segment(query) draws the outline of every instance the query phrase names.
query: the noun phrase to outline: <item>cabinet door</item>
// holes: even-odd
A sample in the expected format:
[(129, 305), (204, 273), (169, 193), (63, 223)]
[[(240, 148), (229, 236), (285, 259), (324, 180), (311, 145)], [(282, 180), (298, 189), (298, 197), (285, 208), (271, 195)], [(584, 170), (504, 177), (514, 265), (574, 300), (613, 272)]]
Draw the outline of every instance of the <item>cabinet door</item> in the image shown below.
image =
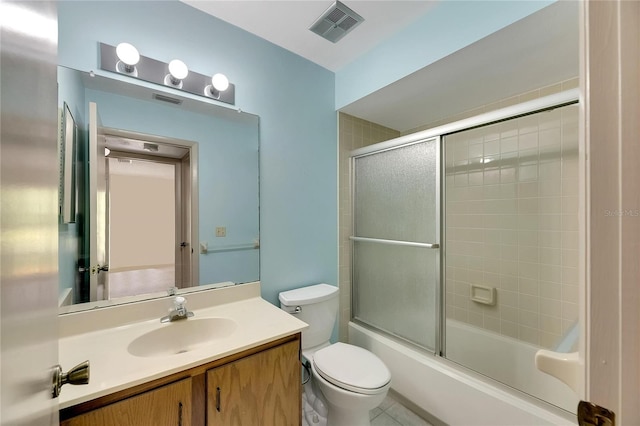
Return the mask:
[(299, 341), (294, 341), (264, 351), (208, 371), (207, 376), (207, 426), (225, 426), (229, 425), (244, 426), (292, 426), (301, 424), (301, 385), (299, 355)]
[(187, 426), (191, 426), (192, 394), (192, 384), (189, 378), (141, 394), (106, 406), (61, 422), (61, 426)]

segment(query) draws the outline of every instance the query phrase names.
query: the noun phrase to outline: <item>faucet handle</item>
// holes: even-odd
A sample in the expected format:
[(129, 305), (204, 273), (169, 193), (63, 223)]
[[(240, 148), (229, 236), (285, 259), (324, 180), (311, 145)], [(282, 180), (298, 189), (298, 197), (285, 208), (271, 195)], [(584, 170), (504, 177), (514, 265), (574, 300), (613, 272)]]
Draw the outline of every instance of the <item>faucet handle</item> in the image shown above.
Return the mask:
[(184, 309), (184, 305), (186, 304), (186, 299), (182, 296), (176, 296), (174, 299), (174, 308), (177, 310)]

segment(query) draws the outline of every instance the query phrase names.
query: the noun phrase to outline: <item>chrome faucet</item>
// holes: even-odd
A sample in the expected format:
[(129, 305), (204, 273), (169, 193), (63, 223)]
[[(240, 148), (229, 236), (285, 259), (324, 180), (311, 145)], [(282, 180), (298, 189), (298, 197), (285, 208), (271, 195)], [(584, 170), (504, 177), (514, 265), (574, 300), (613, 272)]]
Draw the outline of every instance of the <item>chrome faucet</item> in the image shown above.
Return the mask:
[(181, 296), (177, 296), (174, 300), (174, 308), (170, 311), (168, 315), (161, 318), (160, 321), (162, 323), (172, 322), (178, 320), (186, 319), (195, 316), (193, 312), (187, 310), (185, 306), (186, 302), (185, 298)]

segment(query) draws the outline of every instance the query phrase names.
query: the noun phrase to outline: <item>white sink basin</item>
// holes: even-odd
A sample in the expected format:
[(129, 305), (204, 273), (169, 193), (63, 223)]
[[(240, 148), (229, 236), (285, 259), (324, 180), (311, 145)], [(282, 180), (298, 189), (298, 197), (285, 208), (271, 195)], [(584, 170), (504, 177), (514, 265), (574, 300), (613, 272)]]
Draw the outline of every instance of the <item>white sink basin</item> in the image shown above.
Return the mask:
[(237, 327), (236, 321), (226, 318), (203, 318), (201, 319), (192, 319), (180, 320), (161, 325), (158, 329), (148, 332), (136, 338), (128, 345), (127, 349), (130, 354), (139, 357), (166, 357), (201, 349), (231, 335)]

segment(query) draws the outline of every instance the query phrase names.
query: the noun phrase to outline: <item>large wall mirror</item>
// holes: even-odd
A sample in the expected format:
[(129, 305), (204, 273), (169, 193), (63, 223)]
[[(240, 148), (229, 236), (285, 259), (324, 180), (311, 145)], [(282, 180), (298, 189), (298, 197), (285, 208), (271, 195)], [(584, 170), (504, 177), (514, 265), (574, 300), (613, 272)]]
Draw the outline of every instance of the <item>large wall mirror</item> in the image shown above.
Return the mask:
[(63, 67), (58, 67), (59, 106), (67, 106), (77, 125), (75, 163), (77, 206), (74, 220), (60, 217), (59, 234), (60, 307), (63, 313), (214, 287), (259, 281), (259, 118), (254, 115), (153, 88)]

